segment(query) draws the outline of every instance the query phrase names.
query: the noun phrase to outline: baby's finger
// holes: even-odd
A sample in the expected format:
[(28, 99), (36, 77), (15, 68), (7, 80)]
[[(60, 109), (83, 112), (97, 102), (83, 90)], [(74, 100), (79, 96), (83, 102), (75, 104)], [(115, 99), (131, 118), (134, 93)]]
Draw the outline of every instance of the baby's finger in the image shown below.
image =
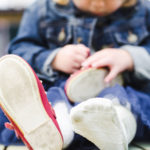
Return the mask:
[(90, 49), (84, 45), (83, 44), (80, 44), (76, 46), (78, 47), (76, 52), (78, 53), (76, 54), (79, 54), (87, 58), (90, 54)]
[(107, 58), (103, 58), (103, 59), (95, 61), (90, 65), (94, 68), (108, 67), (112, 66), (111, 65), (108, 59)]
[(110, 70), (109, 74), (105, 77), (104, 81), (107, 83), (110, 83), (118, 74), (118, 70), (114, 68), (115, 69)]
[(72, 73), (74, 73), (78, 71), (80, 69), (75, 69), (75, 67), (72, 71)]
[(82, 64), (82, 67), (86, 67), (91, 66), (94, 62), (98, 61), (98, 57), (96, 55), (92, 55), (94, 56), (91, 56), (85, 60)]
[(77, 55), (75, 59), (74, 57), (74, 60), (75, 62), (80, 64), (80, 65), (87, 59), (83, 56), (79, 55)]
[(74, 62), (73, 67), (73, 69), (77, 69), (81, 68), (81, 64), (76, 62)]

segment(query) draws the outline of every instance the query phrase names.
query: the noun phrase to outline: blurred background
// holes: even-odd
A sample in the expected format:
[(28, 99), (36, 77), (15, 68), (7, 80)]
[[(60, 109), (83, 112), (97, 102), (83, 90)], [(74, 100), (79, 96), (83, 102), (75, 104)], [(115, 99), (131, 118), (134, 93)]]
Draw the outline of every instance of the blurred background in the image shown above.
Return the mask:
[(0, 56), (1, 56), (8, 52), (7, 51), (8, 44), (15, 36), (17, 32), (22, 15), (25, 9), (35, 1), (36, 0), (0, 0)]
[(8, 52), (7, 51), (8, 43), (14, 38), (17, 33), (20, 21), (23, 13), (25, 9), (35, 1), (36, 0), (0, 0), (0, 56), (1, 56)]

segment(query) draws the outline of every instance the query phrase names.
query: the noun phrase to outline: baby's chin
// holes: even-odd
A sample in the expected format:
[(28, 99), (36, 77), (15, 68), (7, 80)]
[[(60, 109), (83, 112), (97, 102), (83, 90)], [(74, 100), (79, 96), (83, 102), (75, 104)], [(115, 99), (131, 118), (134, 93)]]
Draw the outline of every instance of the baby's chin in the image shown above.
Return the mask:
[(96, 15), (102, 17), (108, 16), (112, 14), (116, 11), (118, 10), (114, 10), (110, 12), (103, 11), (102, 13), (102, 11), (100, 12), (96, 11), (98, 12), (94, 11), (89, 12), (94, 15)]
[(102, 11), (95, 11), (95, 9), (88, 10), (80, 8), (78, 8), (84, 12), (90, 13), (90, 14), (102, 17), (108, 16), (112, 14), (114, 11), (115, 13), (115, 10), (111, 12), (105, 11), (106, 10)]
[(92, 14), (97, 16), (104, 17), (110, 15), (112, 13), (100, 12), (91, 12)]

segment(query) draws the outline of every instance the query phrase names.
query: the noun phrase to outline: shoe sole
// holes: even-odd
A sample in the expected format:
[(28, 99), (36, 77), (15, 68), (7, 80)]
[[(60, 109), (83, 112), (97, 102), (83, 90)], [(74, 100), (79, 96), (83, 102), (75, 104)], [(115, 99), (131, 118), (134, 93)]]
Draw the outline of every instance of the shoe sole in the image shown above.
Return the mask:
[(70, 77), (66, 84), (65, 88), (66, 94), (70, 101), (73, 102), (81, 102), (86, 100), (90, 98), (96, 97), (104, 88), (115, 85), (117, 83), (121, 85), (123, 84), (123, 80), (121, 75), (117, 76), (110, 84), (106, 84), (104, 81), (104, 79), (108, 73), (109, 72), (105, 69), (101, 69), (89, 68), (88, 69), (82, 70), (79, 72)]
[(34, 74), (28, 64), (20, 58), (16, 56), (4, 56), (0, 61), (0, 104), (7, 116), (17, 127), (34, 150), (61, 150), (62, 148), (62, 141), (61, 136), (53, 121), (52, 120), (48, 115), (43, 106), (40, 94), (38, 85), (35, 77)]
[(127, 145), (127, 140), (125, 134), (124, 128), (121, 124), (116, 111), (111, 102), (106, 99), (100, 98), (95, 98), (91, 99), (81, 103), (72, 109), (70, 115), (74, 131), (79, 134), (86, 138), (90, 141), (94, 143), (96, 146), (102, 150), (128, 150)]

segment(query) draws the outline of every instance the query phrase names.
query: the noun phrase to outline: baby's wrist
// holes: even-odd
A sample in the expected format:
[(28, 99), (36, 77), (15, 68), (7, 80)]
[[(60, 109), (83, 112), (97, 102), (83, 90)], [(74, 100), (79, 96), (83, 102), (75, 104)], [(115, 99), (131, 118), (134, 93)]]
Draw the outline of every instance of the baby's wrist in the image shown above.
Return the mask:
[(58, 53), (53, 60), (51, 64), (51, 67), (55, 70), (59, 70), (59, 66), (58, 63), (59, 65), (58, 59), (58, 55), (57, 57)]
[(123, 54), (124, 52), (124, 57), (126, 58), (126, 62), (128, 62), (127, 69), (127, 70), (132, 71), (134, 70), (134, 63), (132, 57), (129, 52), (125, 50), (122, 50), (121, 50)]

